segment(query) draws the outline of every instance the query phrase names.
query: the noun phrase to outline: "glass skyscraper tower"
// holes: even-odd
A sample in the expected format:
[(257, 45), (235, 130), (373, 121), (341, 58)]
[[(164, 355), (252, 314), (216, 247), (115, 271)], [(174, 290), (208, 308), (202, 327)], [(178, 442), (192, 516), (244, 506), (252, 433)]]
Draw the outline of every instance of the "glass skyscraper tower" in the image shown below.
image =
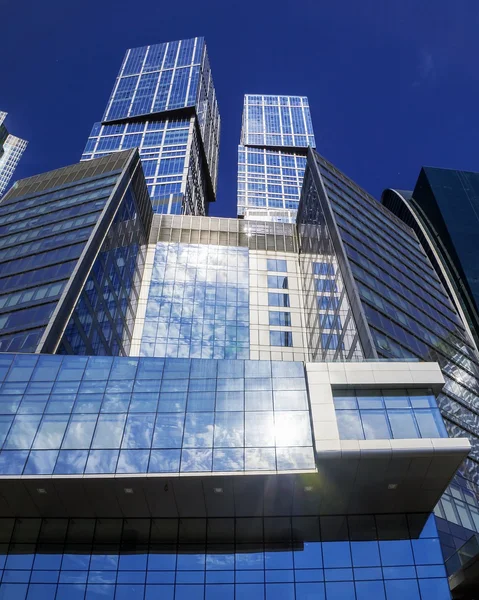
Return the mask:
[(315, 142), (308, 101), (307, 97), (291, 96), (257, 95), (245, 95), (244, 102), (241, 138), (238, 154), (238, 216), (251, 219), (294, 223), (299, 202), (300, 194), (306, 162), (306, 154), (308, 146), (315, 147)]
[(464, 315), (464, 320), (469, 326), (477, 347), (479, 347), (479, 263), (478, 258), (479, 236), (479, 173), (427, 167), (423, 167), (413, 192), (387, 190), (383, 193), (382, 202), (392, 211), (416, 231), (439, 275), (459, 311)]
[[(228, 219), (189, 214), (161, 214), (160, 209), (174, 207), (173, 198), (149, 200), (147, 182), (155, 188), (166, 146), (158, 146), (156, 159), (144, 155), (144, 142), (151, 133), (166, 137), (171, 123), (183, 123), (184, 108), (137, 115), (133, 106), (153, 46), (129, 52), (94, 144), (94, 151), (109, 138), (141, 137), (140, 150), (103, 149), (104, 156), (19, 181), (0, 204), (0, 600), (451, 600), (444, 556), (450, 569), (469, 554), (454, 551), (474, 530), (478, 518), (475, 409), (479, 364), (474, 346), (415, 232), (310, 147), (313, 142), (305, 98), (254, 96), (243, 127), (244, 176), (265, 201), (256, 221), (245, 203), (245, 219)], [(175, 68), (153, 70), (157, 99), (164, 73), (177, 71), (181, 42), (176, 45)], [(454, 594), (464, 594), (472, 577), (453, 582)], [(156, 160), (154, 180), (141, 167)], [(196, 108), (191, 108), (190, 127), (200, 127)], [(121, 95), (130, 84), (136, 89), (125, 101)], [(160, 62), (167, 65), (168, 44)], [(144, 128), (130, 134), (130, 125)]]
[(4, 193), (16, 167), (21, 157), (27, 146), (27, 141), (12, 135), (8, 131), (4, 123), (7, 113), (0, 111), (0, 197)]
[[(0, 358), (0, 587), (2, 600), (261, 600), (451, 600), (433, 509), (472, 446), (455, 430), (451, 439), (437, 404), (445, 381), (435, 357), (379, 352), (365, 316), (366, 304), (353, 285), (350, 265), (327, 205), (337, 199), (318, 182), (317, 156), (310, 154), (298, 224), (152, 213), (137, 151), (129, 150), (20, 181), (0, 205), (0, 235), (7, 290), (0, 308), (0, 324), (7, 340)], [(432, 270), (411, 229), (396, 224), (392, 237), (418, 253), (424, 273)], [(364, 204), (375, 223), (395, 224), (383, 206)], [(406, 257), (399, 256), (397, 269), (407, 272)], [(376, 234), (363, 233), (360, 238), (369, 245)], [(340, 178), (331, 165), (325, 163), (332, 177)]]
[(131, 49), (127, 51), (101, 122), (95, 123), (82, 156), (82, 160), (100, 157), (115, 151), (138, 147), (154, 212), (159, 213), (204, 215), (208, 213), (209, 203), (215, 200), (216, 193), (220, 127), (220, 120), (213, 81), (204, 38), (194, 38)]

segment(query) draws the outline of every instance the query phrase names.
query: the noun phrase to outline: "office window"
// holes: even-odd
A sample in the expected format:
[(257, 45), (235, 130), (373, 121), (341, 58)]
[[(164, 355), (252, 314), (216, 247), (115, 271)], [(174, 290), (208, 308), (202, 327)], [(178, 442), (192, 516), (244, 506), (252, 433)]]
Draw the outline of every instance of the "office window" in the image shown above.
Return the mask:
[(275, 311), (269, 311), (269, 324), (273, 326), (291, 326), (291, 312)]
[(317, 279), (316, 282), (316, 290), (319, 292), (326, 292), (328, 293), (337, 291), (337, 288), (335, 282), (329, 279)]
[[(340, 344), (338, 335), (334, 333), (323, 333), (321, 335), (322, 345), (323, 349), (332, 350), (336, 350)], [(344, 343), (341, 343), (341, 349), (345, 350), (344, 349)]]
[(268, 305), (275, 307), (289, 307), (290, 305), (289, 295), (287, 294), (276, 293), (270, 292), (268, 295)]
[(334, 395), (334, 401), (340, 435), (340, 439), (399, 439), (448, 437), (447, 432), (433, 394), (430, 390), (335, 390)]
[(268, 288), (287, 289), (288, 289), (288, 277), (284, 276), (270, 275), (268, 275)]
[(267, 259), (267, 267), (268, 271), (279, 272), (287, 272), (287, 261), (282, 259)]
[(313, 272), (315, 275), (334, 276), (335, 272), (334, 265), (326, 262), (317, 262), (313, 263)]
[(292, 338), (292, 332), (286, 331), (270, 331), (270, 344), (273, 346), (291, 347), (293, 345)]

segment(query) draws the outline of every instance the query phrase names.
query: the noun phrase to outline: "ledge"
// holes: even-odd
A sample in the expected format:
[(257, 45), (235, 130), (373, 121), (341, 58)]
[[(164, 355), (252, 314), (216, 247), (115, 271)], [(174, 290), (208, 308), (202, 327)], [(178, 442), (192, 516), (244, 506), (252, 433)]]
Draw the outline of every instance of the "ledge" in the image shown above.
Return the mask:
[(470, 448), (468, 440), (460, 439), (427, 440), (325, 441), (318, 444), (317, 471), (290, 472), (196, 473), (177, 475), (140, 474), (130, 475), (13, 476), (0, 478), (0, 517), (87, 517), (91, 518), (120, 517), (124, 518), (145, 517), (229, 517), (333, 515), (432, 511), (442, 493)]

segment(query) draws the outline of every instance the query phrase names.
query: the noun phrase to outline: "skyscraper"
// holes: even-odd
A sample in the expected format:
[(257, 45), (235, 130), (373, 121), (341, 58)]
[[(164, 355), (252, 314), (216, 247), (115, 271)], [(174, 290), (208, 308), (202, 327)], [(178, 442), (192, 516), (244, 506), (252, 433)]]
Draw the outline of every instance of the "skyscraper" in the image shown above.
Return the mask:
[(4, 192), (27, 145), (26, 141), (10, 134), (9, 133), (4, 123), (7, 113), (0, 111), (0, 198)]
[[(178, 113), (172, 110), (142, 113), (140, 86), (152, 84), (146, 67), (158, 51), (154, 97), (158, 100), (163, 81), (170, 97), (181, 68), (184, 42), (172, 44), (173, 67), (168, 67), (169, 45), (129, 51), (92, 151), (107, 155), (18, 182), (0, 205), (0, 351), (0, 539), (4, 557), (0, 593), (1, 600), (330, 600), (451, 600), (442, 550), (455, 561), (455, 548), (473, 531), (478, 510), (466, 498), (477, 499), (475, 409), (479, 364), (475, 348), (416, 234), (314, 150), (306, 99), (294, 97), (252, 97), (243, 129), (245, 178), (266, 202), (256, 221), (245, 202), (245, 219), (227, 219), (189, 214), (153, 214), (137, 150), (117, 151), (139, 134), (142, 164), (155, 161), (154, 187), (164, 158), (164, 142)], [(163, 136), (153, 158), (144, 153), (150, 131)], [(176, 207), (173, 199), (152, 198), (156, 213)], [(449, 511), (471, 521), (469, 532), (457, 526)], [(192, 107), (189, 126), (196, 129), (199, 118)], [(301, 198), (298, 204), (300, 174), (305, 170)], [(454, 588), (464, 592), (464, 579)]]
[[(81, 254), (67, 255), (76, 265), (62, 294), (52, 318), (59, 315), (54, 345), (37, 345), (34, 352), (0, 353), (0, 531), (5, 548), (5, 567), (0, 589), (3, 600), (72, 600), (114, 599), (237, 600), (384, 599), (449, 600), (449, 589), (432, 509), (471, 447), (466, 437), (449, 438), (436, 401), (445, 381), (437, 362), (378, 358), (333, 220), (327, 215), (328, 199), (311, 183), (317, 172), (314, 162), (308, 169), (298, 231), (295, 224), (179, 215), (148, 215), (146, 190), (136, 152), (126, 151), (19, 182), (2, 204), (12, 223), (27, 221), (36, 238), (54, 240), (58, 263), (74, 240), (51, 237), (44, 216), (62, 226), (64, 205), (95, 215), (95, 228), (84, 222), (78, 231)], [(139, 305), (127, 357), (128, 346), (94, 344), (90, 331), (106, 338), (105, 313), (120, 310), (133, 285)], [(50, 254), (38, 245), (35, 265), (39, 273)], [(413, 249), (419, 246), (412, 230), (399, 228)], [(123, 335), (128, 316), (121, 315), (119, 332)], [(370, 213), (387, 211), (371, 202)]]
[(421, 171), (413, 192), (405, 192), (388, 190), (383, 193), (382, 202), (386, 206), (416, 231), (422, 241), (428, 255), (457, 308), (461, 313), (475, 340), (476, 347), (479, 347), (479, 269), (478, 258), (479, 236), (479, 173), (424, 167)]
[(238, 152), (238, 215), (247, 219), (276, 221), (294, 223), (299, 202), (308, 146), (316, 147), (307, 97), (262, 95), (245, 95), (240, 145)]
[(138, 147), (154, 212), (161, 213), (207, 215), (209, 203), (215, 201), (216, 192), (220, 128), (220, 120), (213, 81), (204, 38), (195, 38), (131, 49), (127, 51), (101, 122), (95, 123), (82, 156), (83, 161), (128, 148)]

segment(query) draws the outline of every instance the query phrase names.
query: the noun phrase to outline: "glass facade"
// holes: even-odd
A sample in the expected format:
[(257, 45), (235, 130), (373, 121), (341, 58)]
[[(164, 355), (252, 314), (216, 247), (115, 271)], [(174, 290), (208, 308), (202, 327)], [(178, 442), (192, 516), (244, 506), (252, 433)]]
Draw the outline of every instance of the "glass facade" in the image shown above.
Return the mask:
[(454, 293), (451, 297), (464, 312), (464, 316), (470, 327), (477, 346), (479, 342), (479, 275), (476, 250), (479, 242), (478, 233), (479, 220), (477, 211), (479, 199), (479, 173), (427, 167), (423, 167), (413, 192), (398, 193), (390, 190), (383, 193), (382, 202), (410, 226), (414, 228), (447, 290), (452, 286)]
[[(61, 352), (124, 353), (128, 350), (128, 340), (124, 339), (128, 321), (133, 321), (136, 304), (132, 291), (134, 278), (138, 279), (142, 268), (140, 245), (145, 244), (149, 210), (147, 193), (139, 170), (139, 161), (134, 152), (130, 151), (112, 159), (106, 158), (80, 167), (76, 165), (18, 182), (4, 198), (0, 206), (0, 351), (56, 351), (65, 317), (81, 290), (80, 300), (75, 310), (84, 325), (82, 340), (76, 339), (70, 326), (65, 335)], [(112, 337), (103, 328), (103, 344), (92, 338), (88, 343), (87, 321), (102, 320), (103, 307), (103, 319), (116, 334)], [(94, 288), (93, 280), (106, 270), (108, 274)], [(97, 297), (100, 289), (105, 307), (95, 299), (95, 288)], [(86, 283), (81, 279), (91, 268), (92, 272)], [(102, 243), (100, 255), (96, 257), (99, 243)], [(104, 242), (99, 242), (103, 233), (107, 236)], [(134, 174), (131, 186), (128, 179)]]
[(138, 198), (142, 196), (140, 190), (130, 188), (126, 192), (93, 265), (64, 333), (57, 352), (63, 354), (122, 355), (128, 355), (130, 347), (138, 304), (141, 283), (145, 262), (145, 249), (146, 235), (145, 224), (138, 216)]
[(368, 344), (358, 334), (358, 325), (361, 321), (355, 313), (354, 293), (348, 283), (346, 264), (340, 248), (333, 237), (335, 226), (328, 217), (320, 187), (314, 180), (314, 172), (307, 168), (301, 204), (298, 213), (297, 229), (300, 247), (300, 266), (304, 299), (305, 326), (308, 339), (309, 352), (313, 361), (350, 360), (362, 360), (367, 353)]
[(195, 38), (132, 49), (127, 51), (102, 121), (94, 125), (81, 159), (86, 160), (127, 148), (138, 147), (154, 211), (158, 213), (205, 215), (208, 211), (208, 203), (215, 200), (218, 162), (220, 119), (204, 38)]
[(0, 110), (0, 197), (4, 193), (21, 157), (27, 146), (27, 142), (24, 140), (10, 134), (6, 128), (4, 123), (7, 113)]
[(303, 177), (306, 165), (306, 150), (308, 146), (314, 147), (315, 143), (308, 101), (306, 97), (246, 95), (244, 100), (243, 125), (238, 155), (238, 215), (253, 219), (294, 222), (299, 202)]
[(141, 356), (209, 358), (249, 358), (249, 287), (248, 248), (224, 247), (214, 245), (180, 244), (159, 242), (156, 246), (153, 268), (149, 290), (141, 347)]
[[(356, 311), (359, 332), (366, 344), (370, 335), (375, 346), (367, 354), (368, 358), (432, 360), (439, 362), (445, 379), (445, 385), (437, 400), (448, 432), (451, 437), (467, 437), (472, 445), (471, 453), (460, 469), (466, 490), (479, 498), (478, 439), (479, 357), (450, 299), (413, 230), (378, 203), (325, 159), (316, 154), (311, 154), (311, 172), (317, 169), (327, 196), (316, 195), (339, 236), (335, 239), (335, 248), (340, 253), (344, 252), (347, 259), (344, 270), (355, 283), (362, 311)], [(311, 188), (318, 188), (312, 176), (306, 172), (305, 200)], [(315, 213), (315, 205), (311, 202), (301, 215), (305, 222)], [(445, 502), (451, 501), (460, 510), (455, 497), (449, 494)], [(447, 515), (441, 502), (437, 512), (443, 517)]]
[(303, 363), (261, 361), (181, 359), (36, 356), (4, 354), (0, 356), (2, 383), (0, 390), (0, 475), (43, 475), (117, 473), (151, 473), (315, 470), (308, 399)]
[(448, 437), (435, 397), (431, 390), (426, 389), (402, 390), (353, 389), (345, 390), (337, 389), (333, 391), (335, 409), (338, 422), (339, 433), (341, 439), (395, 439)]
[(0, 594), (3, 600), (151, 600), (158, 598), (172, 600), (402, 600), (450, 600), (450, 594), (434, 520), (424, 515), (378, 515), (314, 517), (190, 519), (1, 519), (2, 575)]

